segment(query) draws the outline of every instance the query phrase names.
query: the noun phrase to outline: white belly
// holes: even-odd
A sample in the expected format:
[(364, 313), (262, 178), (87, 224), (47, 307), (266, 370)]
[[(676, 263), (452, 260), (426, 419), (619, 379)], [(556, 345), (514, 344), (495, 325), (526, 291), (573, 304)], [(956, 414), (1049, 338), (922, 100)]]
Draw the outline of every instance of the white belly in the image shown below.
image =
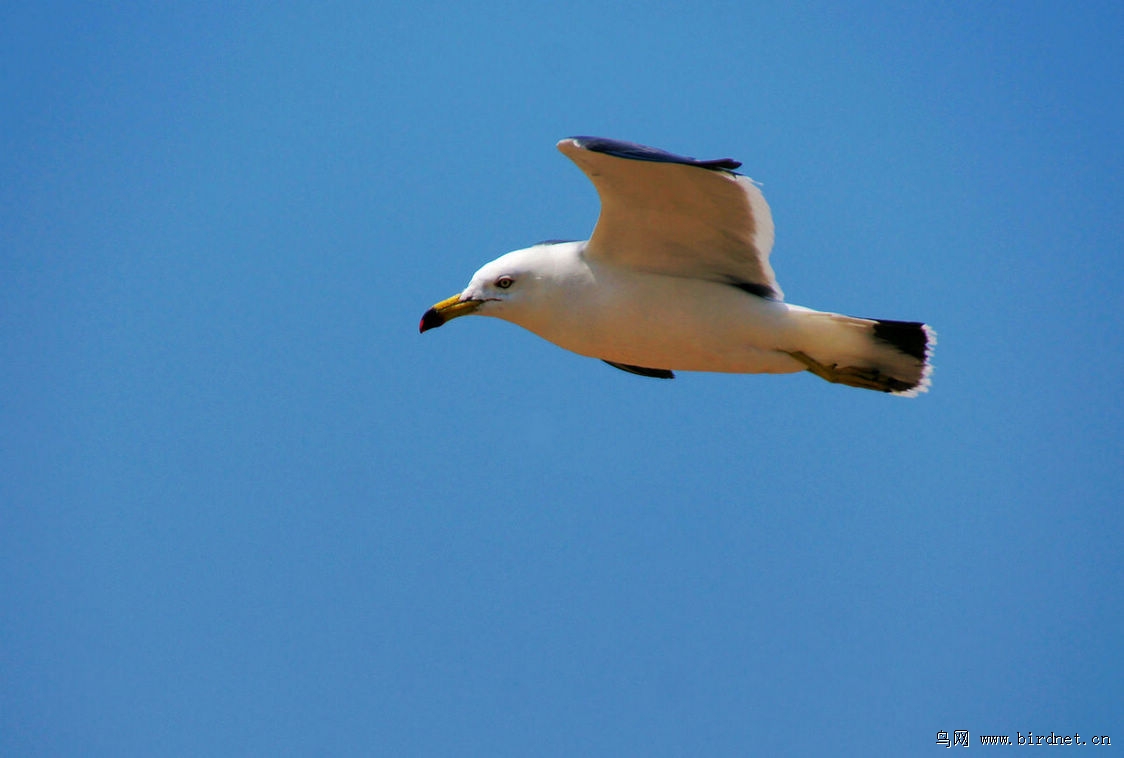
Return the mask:
[(582, 355), (636, 366), (677, 370), (741, 373), (786, 373), (804, 370), (804, 366), (783, 352), (791, 341), (792, 309), (785, 304), (762, 299), (726, 284), (631, 271), (624, 275), (606, 267), (599, 267), (595, 278), (567, 287), (547, 312), (528, 314), (516, 322), (555, 344)]

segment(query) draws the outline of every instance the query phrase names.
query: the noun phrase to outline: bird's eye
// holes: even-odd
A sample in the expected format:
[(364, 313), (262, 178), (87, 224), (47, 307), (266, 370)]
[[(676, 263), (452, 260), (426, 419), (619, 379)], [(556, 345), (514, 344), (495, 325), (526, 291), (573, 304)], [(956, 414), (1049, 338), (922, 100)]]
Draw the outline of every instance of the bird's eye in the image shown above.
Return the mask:
[(498, 288), (505, 289), (511, 287), (514, 282), (513, 278), (509, 276), (503, 276), (498, 278), (495, 283)]

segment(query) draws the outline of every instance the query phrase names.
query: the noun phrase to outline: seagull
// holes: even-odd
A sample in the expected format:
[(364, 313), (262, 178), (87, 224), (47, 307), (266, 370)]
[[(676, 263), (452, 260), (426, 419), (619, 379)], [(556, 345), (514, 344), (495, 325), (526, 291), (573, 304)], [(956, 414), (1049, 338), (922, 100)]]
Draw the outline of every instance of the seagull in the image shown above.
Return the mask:
[(418, 331), (425, 332), (467, 314), (496, 317), (518, 325), (563, 348), (640, 376), (671, 379), (676, 371), (783, 374), (807, 371), (829, 382), (909, 397), (928, 390), (936, 333), (924, 323), (861, 318), (820, 311), (786, 303), (768, 259), (775, 236), (770, 209), (755, 181), (735, 171), (742, 164), (732, 159), (701, 160), (630, 142), (580, 135), (560, 141), (556, 147), (589, 177), (601, 198), (600, 214), (589, 241), (548, 241), (508, 253), (479, 268), (463, 291), (430, 307), (422, 316)]

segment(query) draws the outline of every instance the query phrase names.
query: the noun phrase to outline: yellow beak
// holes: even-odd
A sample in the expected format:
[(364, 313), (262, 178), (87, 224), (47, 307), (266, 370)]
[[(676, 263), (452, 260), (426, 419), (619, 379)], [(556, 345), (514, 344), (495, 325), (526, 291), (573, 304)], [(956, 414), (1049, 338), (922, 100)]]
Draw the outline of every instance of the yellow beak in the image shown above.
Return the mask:
[(455, 295), (434, 305), (423, 314), (419, 326), (419, 333), (423, 333), (428, 330), (439, 327), (452, 319), (473, 313), (483, 302), (479, 300), (460, 300), (460, 295)]

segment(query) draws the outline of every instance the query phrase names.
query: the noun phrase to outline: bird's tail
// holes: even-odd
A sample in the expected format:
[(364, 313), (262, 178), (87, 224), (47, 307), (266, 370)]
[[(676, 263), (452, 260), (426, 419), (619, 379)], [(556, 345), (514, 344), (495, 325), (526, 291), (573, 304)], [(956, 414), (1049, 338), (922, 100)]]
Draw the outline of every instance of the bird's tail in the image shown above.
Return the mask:
[(912, 396), (928, 390), (931, 370), (930, 357), (936, 341), (936, 332), (924, 323), (867, 319), (813, 311), (802, 311), (799, 315), (800, 347), (787, 352), (809, 371), (828, 381), (905, 396)]

